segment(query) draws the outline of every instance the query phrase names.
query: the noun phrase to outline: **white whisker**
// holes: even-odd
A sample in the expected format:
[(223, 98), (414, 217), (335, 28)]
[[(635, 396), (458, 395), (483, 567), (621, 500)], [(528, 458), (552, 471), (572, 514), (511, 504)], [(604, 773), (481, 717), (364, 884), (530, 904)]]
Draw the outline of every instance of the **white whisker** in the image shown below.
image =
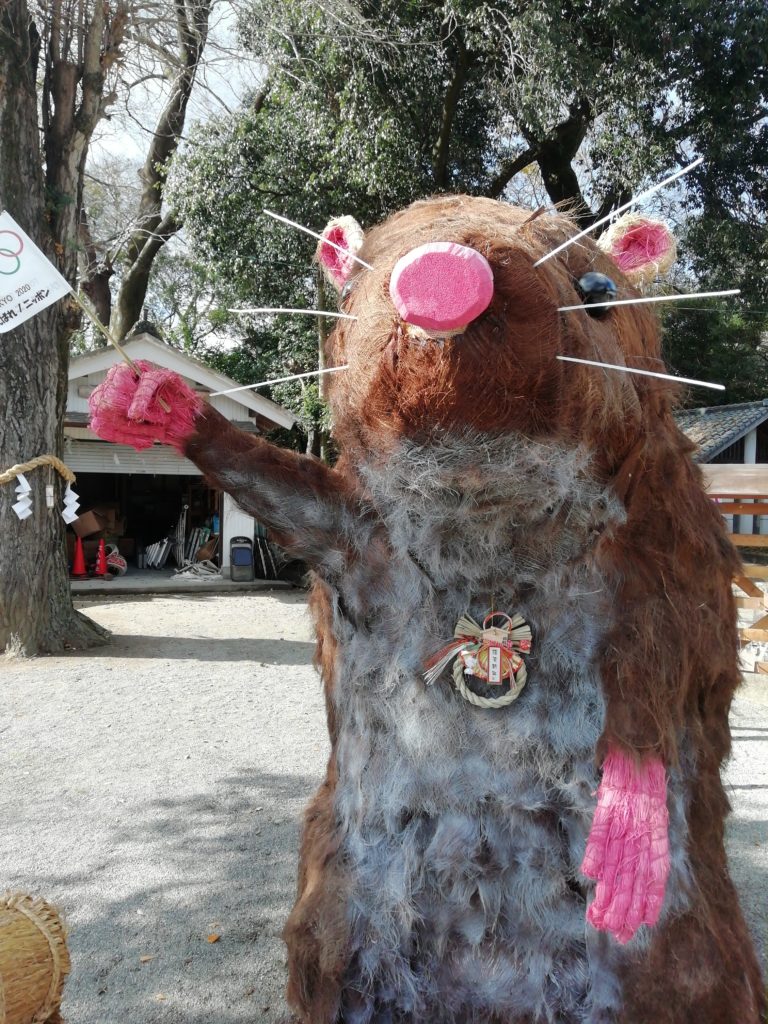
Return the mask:
[(669, 176), (605, 216), (599, 219), (592, 224), (564, 242), (536, 262), (533, 267), (538, 266), (572, 244), (632, 206), (639, 203), (668, 184), (686, 174), (703, 162), (703, 156), (699, 158), (680, 170)]
[(321, 241), (347, 256), (368, 270), (373, 270), (372, 266), (355, 255), (347, 249), (331, 241), (320, 234), (306, 227), (283, 216), (264, 208), (262, 212), (267, 215), (279, 221), (295, 228)]
[(684, 378), (658, 372), (633, 368), (621, 365), (605, 363), (581, 358), (557, 355), (558, 360), (614, 370), (627, 373), (636, 374), (669, 380), (679, 383), (689, 384), (724, 391), (725, 387), (721, 384), (711, 383), (689, 378)]
[(248, 385), (241, 386), (211, 393), (208, 397), (213, 397), (230, 394), (237, 392), (290, 381), (348, 369), (348, 364), (286, 376), (279, 378), (267, 380)]
[(740, 294), (740, 289), (729, 289), (729, 290), (705, 292), (640, 297), (622, 300), (616, 300), (558, 307), (558, 311), (569, 311), (599, 307), (603, 308), (608, 307), (630, 305), (644, 303), (655, 303), (677, 301), (692, 298), (706, 298), (728, 296)]
[(274, 307), (248, 307), (246, 308), (227, 308), (228, 312), (239, 314), (302, 314), (318, 316), (325, 316), (353, 320), (357, 320), (357, 316), (340, 312), (300, 308)]

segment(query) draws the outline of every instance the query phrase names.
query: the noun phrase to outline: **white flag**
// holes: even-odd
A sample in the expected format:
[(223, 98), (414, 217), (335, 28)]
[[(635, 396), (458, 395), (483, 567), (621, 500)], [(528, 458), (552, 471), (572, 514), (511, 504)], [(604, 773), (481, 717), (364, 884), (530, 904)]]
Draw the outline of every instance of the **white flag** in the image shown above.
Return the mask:
[(64, 278), (6, 211), (0, 214), (0, 334), (11, 330), (69, 293), (71, 289)]

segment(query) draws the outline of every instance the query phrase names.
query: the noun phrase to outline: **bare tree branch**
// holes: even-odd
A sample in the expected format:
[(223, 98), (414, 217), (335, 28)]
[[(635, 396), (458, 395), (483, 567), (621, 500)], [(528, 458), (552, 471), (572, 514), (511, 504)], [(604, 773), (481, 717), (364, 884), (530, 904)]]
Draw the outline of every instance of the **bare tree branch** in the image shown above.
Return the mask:
[(187, 109), (206, 41), (212, 0), (175, 0), (174, 9), (177, 38), (175, 58), (178, 69), (173, 81), (170, 93), (156, 123), (145, 161), (139, 175), (142, 183), (142, 190), (133, 233), (125, 249), (127, 266), (114, 307), (111, 327), (118, 338), (123, 338), (138, 317), (146, 292), (152, 260), (161, 247), (179, 226), (171, 215), (162, 215), (163, 194), (170, 164), (181, 140)]
[[(98, 250), (91, 233), (87, 211), (83, 208), (80, 219), (80, 241), (85, 260), (85, 269), (82, 287), (91, 302), (98, 317), (102, 324), (109, 325), (111, 311), (111, 294), (109, 282), (114, 270), (111, 262), (100, 257)], [(100, 335), (97, 343), (107, 343)]]
[(522, 171), (537, 159), (539, 150), (535, 147), (530, 147), (500, 168), (488, 186), (485, 193), (488, 197), (496, 199), (500, 197), (513, 177)]

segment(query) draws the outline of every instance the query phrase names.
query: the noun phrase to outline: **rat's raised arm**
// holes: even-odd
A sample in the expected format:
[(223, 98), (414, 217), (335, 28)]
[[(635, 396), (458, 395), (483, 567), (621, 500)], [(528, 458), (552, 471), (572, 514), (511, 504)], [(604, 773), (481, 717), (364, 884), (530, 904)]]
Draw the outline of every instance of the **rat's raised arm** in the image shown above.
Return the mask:
[(156, 441), (170, 444), (197, 465), (212, 485), (231, 494), (240, 505), (270, 530), (272, 538), (290, 553), (316, 568), (322, 568), (331, 573), (341, 568), (354, 531), (360, 533), (360, 517), (352, 515), (344, 479), (321, 461), (283, 449), (233, 427), (221, 414), (201, 400), (174, 371), (157, 369), (139, 360), (140, 377), (127, 365), (116, 365), (90, 397), (92, 430), (104, 439), (144, 449)]

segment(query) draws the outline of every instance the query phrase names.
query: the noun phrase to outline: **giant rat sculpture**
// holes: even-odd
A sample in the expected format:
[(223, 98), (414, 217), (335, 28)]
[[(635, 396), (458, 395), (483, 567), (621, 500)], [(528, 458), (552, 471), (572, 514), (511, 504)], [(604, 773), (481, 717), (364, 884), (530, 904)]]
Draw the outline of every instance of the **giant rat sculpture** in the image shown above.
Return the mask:
[[(313, 567), (312, 607), (332, 745), (326, 778), (305, 813), (297, 901), (284, 929), (289, 956), (288, 1002), (306, 1024), (550, 1024), (757, 1024), (766, 1011), (760, 973), (726, 865), (722, 829), (728, 806), (718, 770), (730, 746), (728, 710), (739, 676), (731, 579), (738, 561), (671, 412), (675, 391), (667, 382), (559, 362), (560, 354), (659, 369), (658, 323), (645, 306), (558, 312), (581, 301), (578, 282), (590, 271), (613, 277), (622, 298), (636, 293), (608, 255), (587, 239), (537, 267), (533, 264), (576, 230), (564, 215), (539, 215), (488, 200), (454, 196), (416, 203), (362, 236), (348, 218), (331, 223), (319, 252), (350, 316), (329, 337), (328, 365), (349, 364), (326, 384), (341, 456), (335, 469), (240, 432), (166, 370), (115, 368), (92, 397), (93, 427), (101, 436), (138, 445), (170, 442), (271, 531), (272, 538)], [(504, 679), (483, 674), (469, 650), (468, 619), (502, 660)], [(498, 609), (529, 625), (533, 640), (515, 644)], [(492, 704), (515, 688), (516, 700)], [(463, 659), (451, 675), (450, 654)]]

